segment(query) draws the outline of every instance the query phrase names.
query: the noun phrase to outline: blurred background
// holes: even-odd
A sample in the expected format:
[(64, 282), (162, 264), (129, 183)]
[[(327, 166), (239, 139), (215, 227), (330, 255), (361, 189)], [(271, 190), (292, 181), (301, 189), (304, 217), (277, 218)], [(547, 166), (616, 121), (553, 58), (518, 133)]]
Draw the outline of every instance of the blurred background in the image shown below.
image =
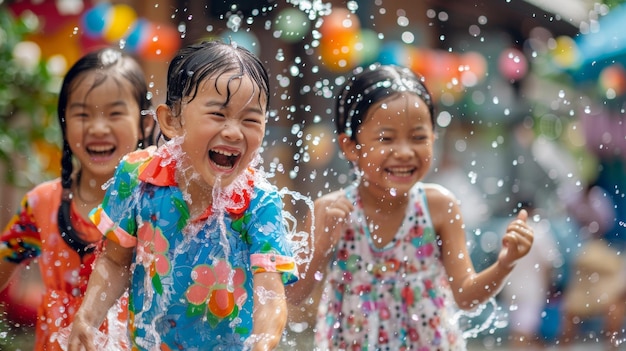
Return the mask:
[[(163, 103), (167, 64), (180, 45), (217, 38), (244, 46), (258, 55), (269, 69), (272, 89), (270, 118), (263, 153), (263, 168), (274, 183), (311, 198), (343, 186), (352, 180), (350, 165), (338, 154), (333, 123), (335, 93), (353, 67), (377, 62), (404, 65), (423, 75), (437, 102), (437, 139), (435, 165), (427, 180), (443, 184), (459, 197), (467, 227), (467, 243), (478, 271), (495, 261), (505, 224), (520, 207), (531, 208), (539, 248), (516, 276), (494, 304), (475, 316), (464, 316), (475, 349), (515, 348), (516, 334), (532, 339), (534, 348), (558, 347), (563, 317), (563, 297), (573, 276), (581, 274), (576, 262), (585, 241), (601, 237), (620, 253), (626, 242), (626, 114), (626, 30), (626, 8), (618, 1), (566, 0), (421, 0), (417, 1), (225, 0), (93, 1), (83, 0), (0, 0), (0, 224), (5, 225), (13, 214), (23, 193), (36, 184), (59, 175), (61, 135), (56, 120), (56, 99), (65, 70), (85, 52), (104, 45), (118, 45), (138, 57), (149, 77), (153, 104)], [(0, 350), (28, 350), (40, 287), (35, 266), (27, 268), (0, 296), (5, 303), (0, 334)], [(298, 341), (310, 337), (315, 304), (302, 308), (292, 308), (284, 343), (285, 350), (310, 349)], [(577, 318), (579, 343), (600, 345), (604, 312)], [(537, 291), (538, 312), (528, 317), (516, 316)], [(298, 219), (307, 209), (303, 203), (287, 203), (289, 211)], [(624, 269), (611, 279), (625, 279)], [(604, 208), (595, 218), (591, 208)]]

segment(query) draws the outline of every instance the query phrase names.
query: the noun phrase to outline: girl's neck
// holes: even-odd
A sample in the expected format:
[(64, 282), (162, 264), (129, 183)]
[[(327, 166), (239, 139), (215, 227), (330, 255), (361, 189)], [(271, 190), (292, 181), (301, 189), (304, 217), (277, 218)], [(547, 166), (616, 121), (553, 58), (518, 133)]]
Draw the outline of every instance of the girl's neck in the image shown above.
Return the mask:
[(84, 173), (85, 172), (79, 172), (76, 177), (73, 190), (74, 198), (84, 205), (96, 205), (100, 203), (104, 197), (105, 191), (102, 186), (108, 179), (103, 179), (99, 177), (94, 177)]
[(360, 184), (358, 188), (359, 196), (363, 207), (365, 208), (376, 209), (376, 212), (382, 214), (390, 214), (400, 210), (403, 213), (408, 201), (408, 194), (392, 194), (391, 191), (385, 191), (382, 189), (362, 184)]
[(213, 195), (213, 189), (206, 184), (199, 184), (199, 182), (194, 180), (186, 180), (178, 179), (179, 188), (188, 207), (190, 218), (193, 219), (198, 217), (205, 213), (206, 209), (212, 205)]
[(385, 247), (394, 240), (404, 219), (408, 202), (408, 194), (398, 194), (395, 196), (379, 188), (373, 189), (361, 185), (359, 188), (359, 196), (366, 225), (371, 239), (374, 246), (381, 248)]

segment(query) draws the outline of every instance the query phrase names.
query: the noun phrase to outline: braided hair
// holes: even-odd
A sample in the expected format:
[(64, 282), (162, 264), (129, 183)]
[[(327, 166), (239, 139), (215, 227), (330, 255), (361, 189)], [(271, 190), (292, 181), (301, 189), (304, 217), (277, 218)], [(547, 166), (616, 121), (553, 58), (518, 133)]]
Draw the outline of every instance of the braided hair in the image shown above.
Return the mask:
[[(137, 148), (142, 148), (154, 144), (152, 132), (146, 135), (145, 120), (152, 117), (150, 111), (152, 107), (148, 92), (148, 88), (142, 68), (135, 59), (119, 49), (113, 48), (103, 48), (89, 53), (82, 57), (69, 69), (64, 78), (59, 95), (57, 110), (58, 120), (61, 127), (63, 142), (61, 165), (61, 179), (62, 189), (61, 202), (58, 212), (58, 224), (59, 232), (68, 245), (74, 249), (81, 257), (95, 249), (91, 244), (81, 240), (73, 227), (70, 215), (70, 204), (72, 197), (71, 187), (73, 182), (72, 177), (74, 170), (73, 156), (66, 134), (66, 111), (68, 100), (77, 79), (82, 78), (84, 74), (92, 71), (115, 72), (115, 75), (103, 74), (101, 79), (93, 83), (92, 90), (102, 83), (107, 79), (117, 79), (121, 77), (129, 81), (133, 96), (141, 110), (140, 125), (141, 138), (138, 142)], [(80, 178), (80, 168), (76, 176)]]

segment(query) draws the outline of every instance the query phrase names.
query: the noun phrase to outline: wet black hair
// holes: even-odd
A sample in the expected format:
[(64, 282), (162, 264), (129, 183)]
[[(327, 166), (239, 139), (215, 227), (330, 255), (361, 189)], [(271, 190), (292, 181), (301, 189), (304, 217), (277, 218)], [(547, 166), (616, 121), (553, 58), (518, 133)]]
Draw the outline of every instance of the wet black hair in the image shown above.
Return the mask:
[(404, 66), (373, 64), (368, 66), (355, 68), (340, 89), (335, 108), (335, 125), (337, 129), (337, 134), (347, 133), (352, 140), (356, 140), (357, 131), (364, 120), (370, 107), (383, 100), (393, 95), (407, 92), (415, 94), (425, 102), (429, 111), (433, 127), (435, 127), (434, 115), (435, 111), (432, 96), (429, 92), (424, 82), (424, 78)]
[[(77, 86), (76, 82), (84, 78), (85, 74), (96, 71), (102, 73), (90, 89), (94, 89), (108, 79), (118, 80), (123, 79), (127, 80), (132, 91), (132, 97), (136, 100), (141, 112), (139, 129), (142, 135), (136, 147), (141, 148), (154, 144), (154, 139), (152, 131), (146, 136), (144, 126), (147, 118), (154, 118), (151, 112), (152, 106), (148, 93), (148, 87), (143, 70), (136, 59), (119, 49), (107, 47), (87, 53), (72, 65), (64, 77), (59, 95), (57, 108), (58, 120), (61, 127), (63, 139), (63, 145), (61, 163), (61, 182), (63, 188), (61, 202), (58, 212), (58, 225), (60, 233), (68, 245), (76, 250), (82, 256), (86, 253), (94, 250), (89, 243), (82, 241), (73, 228), (70, 216), (70, 209), (72, 177), (74, 171), (73, 156), (66, 134), (66, 111), (69, 97), (73, 89)], [(76, 177), (80, 177), (80, 171)]]
[[(217, 78), (224, 74), (231, 74), (229, 82), (247, 75), (260, 89), (258, 98), (260, 103), (264, 94), (266, 98), (265, 110), (269, 110), (269, 96), (270, 98), (268, 72), (258, 57), (243, 47), (234, 44), (227, 44), (218, 40), (212, 41), (202, 41), (180, 49), (172, 59), (168, 69), (166, 103), (175, 115), (179, 115), (182, 99), (186, 97), (194, 99), (201, 85), (206, 79)], [(230, 85), (227, 87), (225, 105), (229, 103), (231, 96)]]

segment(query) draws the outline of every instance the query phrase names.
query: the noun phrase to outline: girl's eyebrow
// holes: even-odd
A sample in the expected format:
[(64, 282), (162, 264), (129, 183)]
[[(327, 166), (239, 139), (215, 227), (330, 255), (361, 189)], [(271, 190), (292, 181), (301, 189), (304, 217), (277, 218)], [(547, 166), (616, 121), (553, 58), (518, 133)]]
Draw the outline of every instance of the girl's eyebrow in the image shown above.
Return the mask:
[[(218, 107), (221, 109), (229, 108), (227, 107), (231, 106), (230, 102), (229, 105), (224, 105), (225, 100), (221, 100), (212, 99), (208, 100), (204, 103), (205, 108), (206, 107)], [(249, 105), (245, 108), (241, 110), (249, 113), (253, 113), (264, 114), (263, 109), (259, 106), (251, 105)]]
[[(398, 128), (383, 126), (378, 129), (377, 128), (378, 132), (386, 132), (390, 131), (393, 132), (397, 132), (398, 130)], [(418, 131), (428, 129), (427, 127), (423, 125), (419, 125), (412, 128), (410, 128), (409, 131)]]
[(210, 99), (211, 100), (207, 100), (204, 104), (204, 106), (209, 107), (219, 106), (220, 108), (227, 107), (224, 105), (225, 101), (226, 100), (222, 100)]
[[(127, 104), (126, 100), (118, 100), (108, 103), (107, 103), (103, 106), (109, 107), (126, 106)], [(88, 106), (89, 104), (82, 102), (73, 102), (68, 105), (68, 109), (77, 108), (84, 108)]]

